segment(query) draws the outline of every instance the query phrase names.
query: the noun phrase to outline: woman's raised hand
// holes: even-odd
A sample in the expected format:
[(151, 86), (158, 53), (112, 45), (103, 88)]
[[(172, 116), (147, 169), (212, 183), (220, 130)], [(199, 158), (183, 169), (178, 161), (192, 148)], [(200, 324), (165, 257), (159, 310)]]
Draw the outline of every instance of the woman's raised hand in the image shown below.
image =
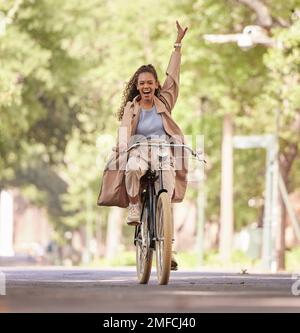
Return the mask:
[(176, 43), (180, 43), (184, 37), (186, 32), (188, 29), (188, 27), (187, 27), (184, 29), (181, 27), (178, 21), (176, 21), (177, 31), (177, 36)]

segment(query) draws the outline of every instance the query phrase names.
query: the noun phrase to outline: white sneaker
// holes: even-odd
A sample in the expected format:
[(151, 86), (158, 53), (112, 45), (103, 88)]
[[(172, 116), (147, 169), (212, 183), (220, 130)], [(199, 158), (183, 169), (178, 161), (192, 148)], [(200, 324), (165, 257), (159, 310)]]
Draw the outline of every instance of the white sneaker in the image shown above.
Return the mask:
[(139, 204), (133, 204), (129, 203), (128, 211), (127, 224), (132, 226), (136, 226), (140, 224), (140, 211)]

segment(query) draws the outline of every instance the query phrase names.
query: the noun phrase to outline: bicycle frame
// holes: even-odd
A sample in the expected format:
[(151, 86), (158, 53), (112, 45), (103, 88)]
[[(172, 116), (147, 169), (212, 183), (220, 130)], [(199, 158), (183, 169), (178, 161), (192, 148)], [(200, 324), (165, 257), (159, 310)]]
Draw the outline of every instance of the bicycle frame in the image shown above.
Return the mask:
[[(142, 205), (141, 216), (143, 216), (144, 210), (147, 205), (147, 215), (149, 232), (151, 239), (150, 248), (155, 249), (155, 242), (156, 236), (155, 232), (156, 228), (155, 229), (156, 217), (156, 207), (157, 199), (160, 193), (164, 191), (167, 192), (167, 190), (163, 188), (163, 184), (162, 171), (160, 168), (158, 171), (158, 176), (156, 175), (156, 171), (149, 168), (146, 173), (144, 177), (148, 178), (147, 179), (147, 183), (146, 188), (142, 193)], [(159, 190), (156, 194), (155, 185), (155, 181), (157, 180), (157, 176), (159, 180)], [(137, 226), (135, 230), (135, 241), (138, 234), (140, 226)]]
[[(143, 178), (146, 182), (146, 188), (140, 188), (140, 198), (142, 206), (140, 221), (141, 223), (135, 227), (134, 242), (136, 246), (137, 269), (138, 277), (140, 283), (148, 283), (150, 277), (153, 251), (156, 251), (156, 260), (157, 276), (159, 284), (163, 285), (168, 283), (170, 274), (172, 258), (172, 215), (169, 197), (167, 191), (164, 187), (163, 180), (163, 160), (173, 153), (170, 151), (166, 152), (162, 147), (182, 147), (187, 149), (199, 160), (199, 153), (195, 152), (186, 145), (178, 145), (170, 144), (149, 142), (147, 143), (136, 143), (126, 150), (126, 152), (137, 146), (152, 146), (159, 147), (158, 154), (159, 166), (152, 170), (153, 164), (148, 162), (148, 168)], [(159, 188), (156, 194), (155, 183), (157, 179), (159, 182)]]

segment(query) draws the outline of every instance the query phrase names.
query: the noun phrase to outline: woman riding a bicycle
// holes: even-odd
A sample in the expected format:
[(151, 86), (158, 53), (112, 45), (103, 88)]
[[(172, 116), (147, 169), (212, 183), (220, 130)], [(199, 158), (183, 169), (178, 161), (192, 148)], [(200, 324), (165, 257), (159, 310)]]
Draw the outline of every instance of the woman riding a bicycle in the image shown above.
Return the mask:
[[(135, 72), (127, 85), (123, 94), (123, 101), (118, 114), (121, 123), (118, 134), (117, 144), (103, 174), (101, 190), (98, 199), (98, 205), (128, 207), (127, 224), (137, 226), (140, 222), (141, 205), (140, 198), (140, 180), (149, 167), (157, 170), (158, 164), (158, 157), (156, 148), (148, 149), (144, 146), (139, 146), (129, 151), (128, 156), (121, 153), (137, 142), (170, 142), (178, 144), (184, 144), (185, 140), (182, 132), (172, 117), (171, 113), (178, 98), (181, 55), (181, 43), (188, 28), (183, 29), (176, 20), (177, 36), (166, 73), (166, 78), (162, 86), (160, 85), (155, 68), (151, 64), (142, 66)], [(163, 161), (163, 180), (164, 186), (167, 190), (170, 202), (181, 202), (185, 195), (187, 183), (187, 160), (183, 149), (179, 149), (179, 154), (175, 154), (173, 149), (169, 148), (168, 158)]]

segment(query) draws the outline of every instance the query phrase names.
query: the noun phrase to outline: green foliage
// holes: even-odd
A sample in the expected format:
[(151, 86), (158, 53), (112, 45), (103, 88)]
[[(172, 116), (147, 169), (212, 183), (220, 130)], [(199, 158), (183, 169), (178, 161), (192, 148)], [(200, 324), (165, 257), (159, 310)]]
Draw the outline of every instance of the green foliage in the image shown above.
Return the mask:
[[(254, 260), (247, 256), (243, 251), (237, 250), (232, 252), (229, 262), (225, 263), (221, 260), (217, 251), (215, 250), (207, 250), (204, 254), (204, 258), (203, 265), (212, 269), (214, 268), (219, 269), (222, 267), (228, 269), (234, 270), (238, 273), (243, 273), (244, 270), (247, 273), (251, 273), (251, 271), (260, 271), (262, 268), (262, 262), (259, 260)], [(106, 267), (135, 266), (135, 251), (125, 251), (117, 257), (110, 261), (103, 259), (94, 260), (90, 265), (96, 268)], [(179, 252), (176, 256), (179, 265), (179, 269), (195, 269), (200, 267), (199, 262), (198, 254), (194, 252)], [(296, 272), (299, 268), (300, 252), (300, 248), (297, 247), (292, 250), (288, 251), (286, 257), (286, 270), (290, 272)], [(155, 260), (153, 263), (155, 267)]]
[(299, 270), (300, 252), (300, 247), (298, 246), (297, 248), (296, 246), (293, 250), (287, 251), (286, 258), (286, 264), (287, 270), (295, 272), (298, 272)]
[(110, 267), (135, 266), (136, 264), (136, 256), (135, 252), (131, 251), (124, 251), (117, 256), (113, 259), (109, 260), (104, 258), (99, 259), (95, 259), (95, 260), (91, 262), (90, 267), (97, 268)]

